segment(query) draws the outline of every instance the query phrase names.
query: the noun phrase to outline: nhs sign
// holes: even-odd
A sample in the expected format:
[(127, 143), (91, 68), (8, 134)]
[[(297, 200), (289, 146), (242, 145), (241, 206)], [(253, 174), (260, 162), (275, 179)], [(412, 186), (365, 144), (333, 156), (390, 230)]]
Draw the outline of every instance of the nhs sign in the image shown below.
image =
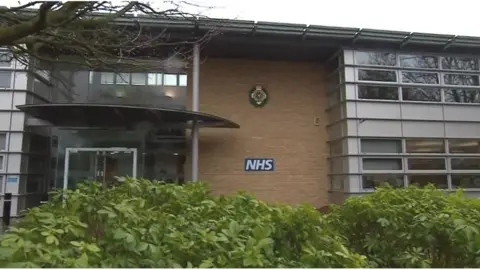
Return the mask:
[(274, 171), (275, 169), (275, 164), (274, 159), (268, 158), (245, 158), (244, 169), (246, 171)]

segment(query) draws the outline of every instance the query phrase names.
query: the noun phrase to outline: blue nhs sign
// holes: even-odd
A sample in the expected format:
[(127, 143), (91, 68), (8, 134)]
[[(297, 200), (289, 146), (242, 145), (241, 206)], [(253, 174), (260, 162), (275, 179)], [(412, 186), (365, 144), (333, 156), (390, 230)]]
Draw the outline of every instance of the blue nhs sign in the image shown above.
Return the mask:
[(246, 171), (274, 171), (275, 169), (275, 164), (274, 159), (268, 158), (245, 158), (244, 169)]

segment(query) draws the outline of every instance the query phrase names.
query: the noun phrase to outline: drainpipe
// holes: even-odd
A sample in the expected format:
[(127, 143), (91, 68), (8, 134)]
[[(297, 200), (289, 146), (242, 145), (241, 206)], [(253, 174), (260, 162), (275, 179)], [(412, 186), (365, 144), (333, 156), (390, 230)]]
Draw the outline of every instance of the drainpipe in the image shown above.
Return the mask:
[[(199, 109), (199, 76), (200, 54), (200, 49), (198, 44), (194, 44), (193, 51), (193, 63), (192, 98), (192, 110), (196, 113)], [(196, 120), (194, 120), (192, 128), (192, 182), (198, 182), (198, 148), (199, 142), (198, 138), (199, 136), (199, 132), (198, 125)]]

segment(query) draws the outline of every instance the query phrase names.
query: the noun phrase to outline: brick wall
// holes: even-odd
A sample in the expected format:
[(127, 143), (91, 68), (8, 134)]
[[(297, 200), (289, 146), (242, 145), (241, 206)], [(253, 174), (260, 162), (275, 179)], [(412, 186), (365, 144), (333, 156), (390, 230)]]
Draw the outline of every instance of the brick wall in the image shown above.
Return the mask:
[[(215, 194), (230, 194), (240, 190), (252, 192), (260, 199), (272, 202), (280, 202), (292, 204), (309, 203), (319, 207), (328, 204), (328, 151), (326, 127), (327, 119), (325, 111), (325, 96), (322, 67), (317, 63), (259, 61), (224, 59), (208, 59), (200, 65), (200, 111), (217, 115), (231, 120), (240, 124), (240, 129), (205, 128), (200, 130), (199, 169), (200, 180), (207, 182)], [(275, 159), (275, 172), (244, 172), (243, 168), (245, 156)], [(269, 101), (264, 108), (255, 108), (249, 103), (248, 92), (257, 83), (263, 84), (269, 94)], [(186, 168), (187, 180), (191, 174), (191, 160), (187, 157)], [(314, 125), (314, 117), (320, 117), (320, 126)]]

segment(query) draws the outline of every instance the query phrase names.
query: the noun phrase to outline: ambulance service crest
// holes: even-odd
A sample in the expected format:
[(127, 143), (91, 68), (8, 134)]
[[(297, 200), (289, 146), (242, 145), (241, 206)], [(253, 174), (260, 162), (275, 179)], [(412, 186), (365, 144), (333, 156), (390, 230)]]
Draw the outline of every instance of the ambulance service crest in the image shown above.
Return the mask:
[(262, 107), (267, 103), (268, 99), (268, 93), (265, 88), (264, 88), (261, 86), (256, 86), (250, 90), (249, 95), (249, 99), (251, 104), (256, 107)]

